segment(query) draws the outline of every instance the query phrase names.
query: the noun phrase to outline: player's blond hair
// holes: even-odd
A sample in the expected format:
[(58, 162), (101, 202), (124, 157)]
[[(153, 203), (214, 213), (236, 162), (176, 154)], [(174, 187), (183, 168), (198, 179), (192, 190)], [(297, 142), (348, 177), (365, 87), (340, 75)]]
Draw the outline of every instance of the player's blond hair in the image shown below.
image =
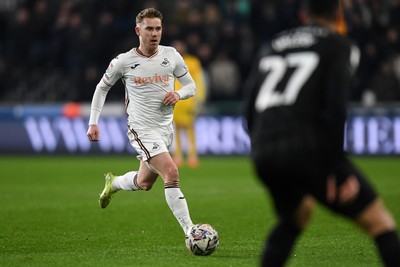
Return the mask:
[(144, 18), (158, 18), (162, 21), (163, 20), (163, 16), (161, 12), (154, 8), (147, 8), (143, 10), (136, 16), (136, 24), (138, 24), (142, 22)]

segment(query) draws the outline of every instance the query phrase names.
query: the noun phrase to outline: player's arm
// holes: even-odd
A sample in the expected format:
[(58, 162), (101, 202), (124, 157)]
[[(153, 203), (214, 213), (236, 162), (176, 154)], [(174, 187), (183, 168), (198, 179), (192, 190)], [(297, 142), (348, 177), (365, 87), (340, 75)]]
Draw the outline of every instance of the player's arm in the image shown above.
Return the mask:
[(178, 78), (179, 81), (182, 86), (182, 88), (175, 92), (179, 95), (180, 99), (186, 99), (194, 96), (196, 92), (196, 86), (194, 81), (189, 72), (186, 73), (186, 74)]
[(327, 126), (331, 141), (334, 146), (335, 152), (339, 155), (343, 153), (344, 137), (344, 128), (347, 115), (347, 104), (349, 100), (351, 83), (351, 79), (354, 72), (358, 65), (359, 57), (359, 50), (355, 47), (350, 48), (348, 47), (338, 47), (336, 55), (332, 55), (331, 62), (328, 71), (328, 76), (326, 81), (327, 91), (326, 89), (325, 101), (327, 105), (325, 116)]
[(175, 54), (177, 62), (174, 72), (175, 77), (177, 78), (180, 83), (182, 87), (177, 91), (175, 93), (179, 95), (179, 99), (183, 100), (194, 96), (196, 92), (196, 85), (192, 77), (189, 72), (188, 68), (181, 55), (177, 52)]
[(115, 83), (121, 76), (120, 65), (118, 58), (113, 59), (110, 64), (108, 68), (100, 81), (97, 85), (92, 99), (91, 106), (88, 131), (87, 130), (87, 135), (90, 141), (98, 141), (100, 137), (100, 131), (99, 133), (98, 123), (102, 109), (104, 105), (108, 92)]
[(191, 97), (195, 95), (196, 87), (194, 81), (191, 76), (189, 72), (188, 72), (183, 76), (178, 78), (178, 79), (182, 86), (178, 91), (173, 92), (169, 92), (165, 95), (163, 103), (166, 105), (173, 105), (182, 99), (186, 99)]
[(195, 82), (196, 86), (196, 100), (198, 105), (199, 105), (203, 104), (206, 100), (207, 96), (204, 74), (203, 73), (203, 69), (200, 60), (196, 59), (190, 68), (190, 71)]
[(253, 63), (251, 69), (250, 74), (245, 83), (244, 88), (244, 104), (243, 115), (246, 120), (246, 124), (244, 125), (246, 132), (250, 132), (253, 126), (253, 119), (255, 112), (254, 108), (255, 104), (255, 100), (259, 90), (260, 80), (265, 79), (265, 74), (260, 73), (259, 67), (260, 59), (265, 56), (269, 54), (271, 50), (270, 46), (264, 45), (257, 54), (256, 59)]
[(106, 98), (108, 92), (111, 87), (104, 83), (103, 78), (98, 84), (96, 87), (92, 100), (91, 105), (91, 109), (89, 121), (89, 127), (87, 133), (87, 135), (90, 141), (98, 141), (100, 136), (99, 137), (100, 132), (99, 134), (98, 122), (100, 117), (101, 111), (104, 105)]
[(257, 60), (253, 67), (249, 77), (246, 81), (244, 87), (244, 100), (245, 98), (244, 105), (244, 109), (243, 114), (246, 121), (246, 123), (244, 126), (245, 130), (249, 133), (250, 133), (253, 125), (254, 107), (256, 95), (258, 91), (257, 85), (257, 81), (259, 78), (259, 73), (258, 66), (259, 60)]

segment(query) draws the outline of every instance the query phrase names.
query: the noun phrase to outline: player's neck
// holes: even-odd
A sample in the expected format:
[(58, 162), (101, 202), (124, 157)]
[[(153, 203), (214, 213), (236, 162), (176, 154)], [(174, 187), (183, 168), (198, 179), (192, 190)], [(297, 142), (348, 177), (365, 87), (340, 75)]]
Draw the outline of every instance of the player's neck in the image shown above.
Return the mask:
[(142, 55), (146, 57), (150, 57), (157, 53), (158, 51), (158, 47), (154, 49), (145, 49), (141, 46), (140, 45), (137, 49), (137, 52)]
[(336, 31), (337, 29), (337, 25), (335, 21), (333, 21), (321, 18), (313, 18), (312, 21), (312, 23), (318, 25), (328, 28), (332, 31)]

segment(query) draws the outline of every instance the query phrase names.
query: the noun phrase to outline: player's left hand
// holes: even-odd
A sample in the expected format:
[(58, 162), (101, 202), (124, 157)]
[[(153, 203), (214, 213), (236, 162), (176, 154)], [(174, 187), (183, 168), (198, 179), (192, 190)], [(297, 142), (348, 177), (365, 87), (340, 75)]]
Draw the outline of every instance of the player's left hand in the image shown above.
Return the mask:
[(163, 102), (166, 105), (173, 105), (179, 101), (180, 97), (178, 93), (174, 92), (168, 92), (165, 96)]

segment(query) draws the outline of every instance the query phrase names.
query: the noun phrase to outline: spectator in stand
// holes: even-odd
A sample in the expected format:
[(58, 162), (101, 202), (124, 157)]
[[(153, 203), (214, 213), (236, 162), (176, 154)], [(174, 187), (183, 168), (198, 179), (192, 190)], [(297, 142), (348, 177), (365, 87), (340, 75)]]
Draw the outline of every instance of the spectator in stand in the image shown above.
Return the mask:
[[(188, 140), (187, 163), (189, 167), (194, 168), (199, 167), (199, 161), (196, 144), (195, 121), (200, 108), (204, 104), (206, 97), (205, 81), (204, 80), (202, 66), (200, 60), (195, 56), (189, 53), (188, 54), (186, 43), (179, 40), (175, 40), (172, 45), (182, 56), (196, 85), (196, 93), (194, 97), (177, 102), (174, 108), (174, 122), (176, 134), (175, 137), (175, 149), (173, 155), (173, 160), (178, 167), (183, 165), (185, 163), (184, 156), (182, 137), (186, 135)], [(178, 90), (182, 87), (177, 78), (175, 81), (175, 90)]]
[(204, 15), (203, 24), (205, 29), (206, 27), (205, 36), (205, 40), (204, 40), (210, 47), (214, 47), (218, 44), (220, 36), (220, 29), (222, 22), (221, 15), (218, 9), (218, 6), (214, 3), (209, 3), (205, 5), (204, 10)]
[[(169, 43), (176, 39), (190, 41), (189, 51), (202, 61), (203, 67), (207, 70), (210, 62), (215, 62), (221, 53), (225, 53), (228, 60), (235, 61), (241, 77), (245, 77), (249, 69), (248, 62), (253, 59), (261, 41), (267, 41), (283, 27), (298, 23), (295, 14), (299, 1), (291, 0), (274, 1), (250, 0), (217, 1), (183, 0), (160, 1), (148, 0), (138, 0), (98, 1), (94, 0), (76, 1), (25, 0), (16, 2), (14, 10), (0, 10), (0, 57), (7, 69), (12, 68), (9, 72), (7, 84), (2, 90), (6, 92), (3, 101), (33, 102), (50, 100), (46, 96), (56, 97), (56, 101), (72, 101), (61, 94), (57, 95), (52, 92), (34, 100), (28, 95), (35, 95), (44, 90), (42, 84), (37, 82), (42, 77), (51, 80), (49, 88), (71, 87), (78, 91), (82, 91), (84, 86), (80, 83), (83, 74), (76, 76), (75, 70), (82, 71), (87, 66), (93, 66), (97, 69), (103, 69), (108, 62), (104, 62), (104, 58), (115, 57), (116, 51), (125, 50), (137, 41), (132, 36), (132, 29), (129, 22), (135, 19), (131, 16), (144, 7), (159, 7), (166, 11), (165, 15), (171, 23), (164, 28), (164, 42)], [(347, 35), (356, 41), (362, 52), (361, 59), (366, 65), (361, 64), (360, 70), (357, 74), (352, 100), (360, 101), (360, 96), (367, 86), (369, 78), (377, 71), (377, 64), (387, 57), (400, 54), (398, 39), (400, 28), (400, 0), (343, 0), (344, 12), (347, 25)], [(30, 73), (21, 80), (20, 71), (27, 66), (34, 66), (35, 73)], [(78, 14), (81, 16), (79, 30), (73, 30)], [(238, 91), (243, 87), (242, 80), (238, 82)], [(89, 47), (83, 44), (88, 42), (94, 44)], [(61, 75), (63, 79), (53, 78)]]
[(35, 2), (34, 9), (32, 15), (32, 19), (31, 23), (32, 27), (32, 38), (31, 55), (31, 59), (34, 65), (38, 66), (42, 66), (47, 63), (47, 56), (49, 33), (49, 29), (52, 20), (52, 16), (49, 9), (47, 0), (39, 0)]
[(379, 61), (380, 60), (376, 45), (372, 42), (368, 42), (365, 46), (360, 61), (360, 66), (357, 72), (357, 74), (354, 80), (353, 89), (351, 96), (352, 101), (360, 101), (371, 79), (378, 67)]
[(23, 68), (28, 67), (30, 58), (29, 49), (31, 45), (32, 35), (31, 19), (31, 15), (30, 11), (26, 8), (22, 7), (17, 10), (11, 23), (9, 29), (7, 33), (8, 36), (13, 36), (9, 40), (7, 46), (7, 50), (5, 54), (9, 57), (9, 62), (14, 64), (12, 65), (18, 70), (25, 69)]
[(210, 77), (210, 87), (211, 100), (230, 100), (235, 99), (238, 95), (238, 91), (241, 80), (240, 73), (238, 65), (234, 61), (230, 59), (224, 51), (220, 51), (214, 61), (210, 63), (209, 69), (208, 69)]
[(369, 86), (371, 90), (375, 96), (376, 102), (381, 103), (385, 102), (389, 102), (400, 101), (400, 82), (393, 72), (392, 63), (388, 61), (384, 61), (380, 63), (378, 71), (373, 76)]
[[(49, 50), (50, 66), (54, 69), (66, 69), (66, 61), (68, 34), (69, 29), (70, 9), (71, 8), (70, 3), (62, 3), (54, 22), (52, 26), (51, 25), (50, 36)], [(68, 73), (65, 74), (68, 75)]]
[(390, 25), (400, 30), (400, 0), (391, 0), (390, 15)]
[(393, 71), (398, 80), (400, 81), (400, 53), (397, 53), (397, 54), (393, 56)]

